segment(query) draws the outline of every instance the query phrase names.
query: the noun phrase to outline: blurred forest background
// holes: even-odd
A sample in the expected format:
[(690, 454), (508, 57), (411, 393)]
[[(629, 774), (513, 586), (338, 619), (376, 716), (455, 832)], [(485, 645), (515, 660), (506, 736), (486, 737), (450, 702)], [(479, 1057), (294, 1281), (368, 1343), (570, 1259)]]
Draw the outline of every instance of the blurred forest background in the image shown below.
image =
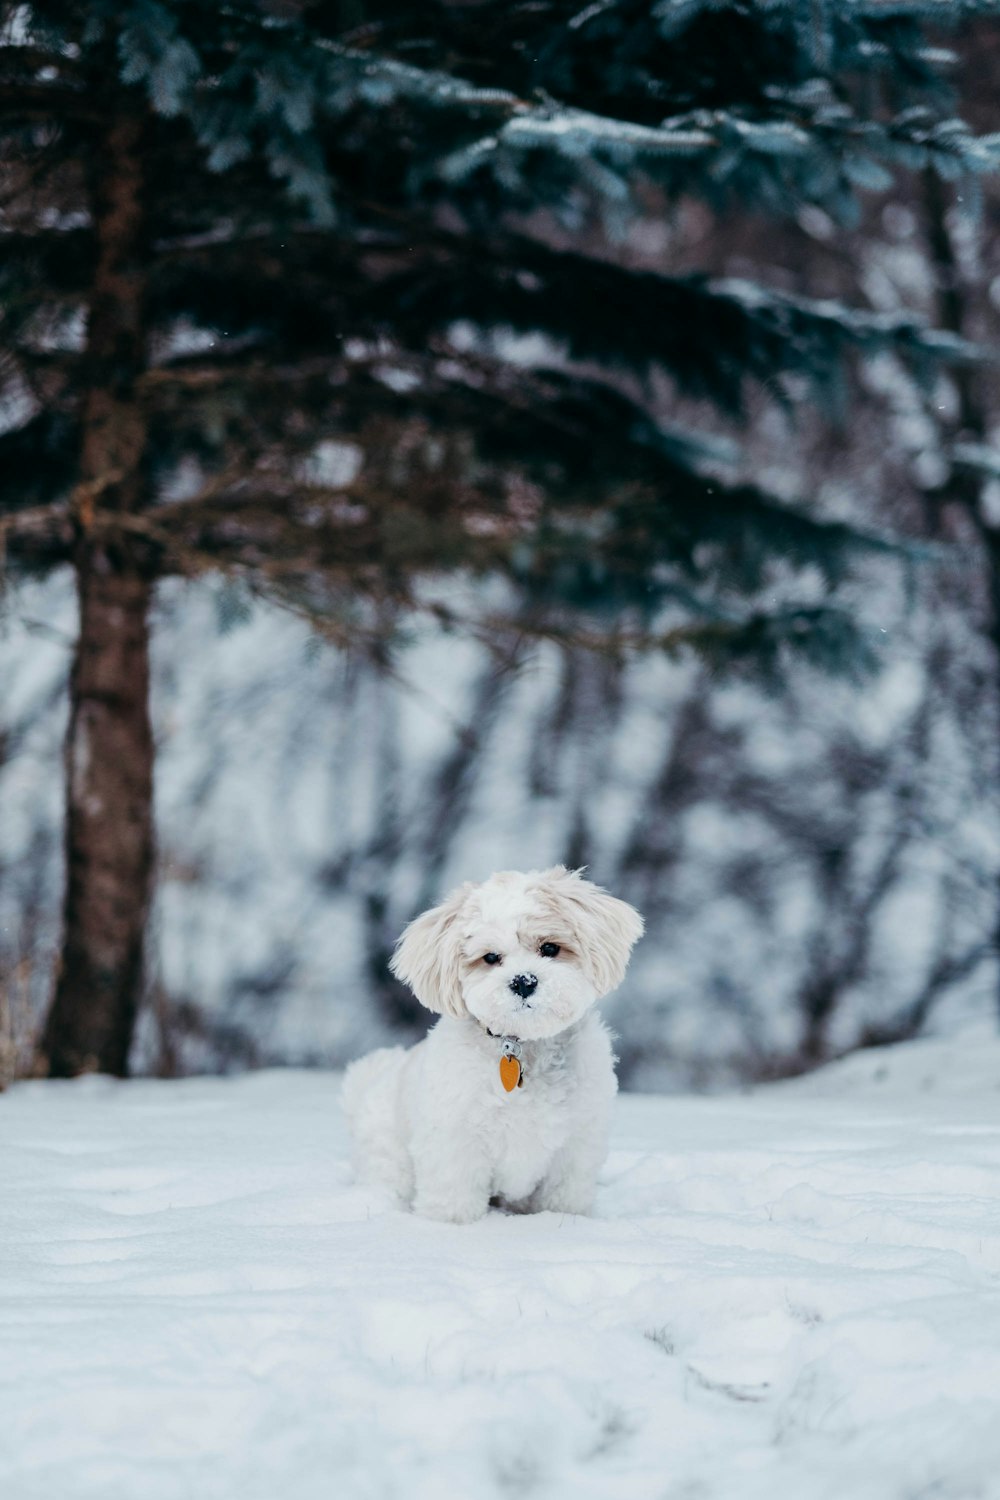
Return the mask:
[(1000, 289), (1000, 13), (991, 0), (578, 0), (200, 4), (0, 4), (0, 725), (0, 1081), (35, 1071), (220, 1071), (278, 1063), (339, 1065), (376, 1043), (417, 1038), (428, 1021), (386, 965), (403, 923), (461, 879), (564, 861), (635, 903), (648, 925), (624, 987), (607, 1005), (626, 1087), (712, 1087), (799, 1071), (848, 1050), (996, 1013), (1000, 978), (1000, 386), (995, 361)]

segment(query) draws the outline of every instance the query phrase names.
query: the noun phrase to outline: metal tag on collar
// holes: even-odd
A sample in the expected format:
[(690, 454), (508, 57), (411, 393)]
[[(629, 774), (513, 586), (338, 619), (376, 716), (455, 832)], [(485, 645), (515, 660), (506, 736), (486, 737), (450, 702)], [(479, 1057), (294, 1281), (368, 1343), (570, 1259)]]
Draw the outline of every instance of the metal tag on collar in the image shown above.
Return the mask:
[(523, 1085), (523, 1072), (520, 1060), (521, 1046), (519, 1039), (506, 1035), (502, 1040), (503, 1048), (499, 1063), (500, 1080), (505, 1091), (509, 1093), (515, 1088)]

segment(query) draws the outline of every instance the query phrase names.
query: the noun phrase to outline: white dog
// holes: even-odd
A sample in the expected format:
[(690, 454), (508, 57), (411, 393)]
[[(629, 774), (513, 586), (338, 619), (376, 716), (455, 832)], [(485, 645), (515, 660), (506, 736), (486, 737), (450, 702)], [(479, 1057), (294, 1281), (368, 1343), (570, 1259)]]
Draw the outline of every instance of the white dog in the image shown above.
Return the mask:
[(611, 1108), (617, 1085), (610, 1035), (591, 1007), (622, 981), (632, 947), (643, 931), (643, 920), (632, 907), (560, 865), (545, 871), (498, 873), (480, 885), (466, 884), (405, 928), (392, 960), (391, 969), (440, 1020), (424, 1040), (412, 1048), (381, 1049), (352, 1064), (345, 1077), (344, 1096), (360, 1175), (385, 1184), (423, 1216), (466, 1223), (484, 1216), (492, 1199), (514, 1210), (586, 1213), (592, 1206), (598, 1172), (606, 1154)]

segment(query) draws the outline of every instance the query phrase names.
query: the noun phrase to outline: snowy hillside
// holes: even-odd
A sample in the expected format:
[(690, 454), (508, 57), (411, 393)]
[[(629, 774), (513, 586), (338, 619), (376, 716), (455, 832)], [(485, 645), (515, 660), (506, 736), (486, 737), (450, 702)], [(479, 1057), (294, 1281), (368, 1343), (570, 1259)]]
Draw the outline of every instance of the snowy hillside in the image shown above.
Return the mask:
[(860, 1055), (811, 1079), (718, 1099), (623, 1097), (595, 1218), (500, 1216), (463, 1229), (416, 1220), (350, 1180), (335, 1074), (269, 1072), (233, 1080), (19, 1085), (0, 1099), (0, 1349), (4, 1440), (0, 1447), (0, 1489), (8, 1500), (248, 1500), (465, 1496), (686, 1497), (690, 1500), (874, 1500), (995, 1495), (1000, 1462), (1000, 1041), (986, 1036)]

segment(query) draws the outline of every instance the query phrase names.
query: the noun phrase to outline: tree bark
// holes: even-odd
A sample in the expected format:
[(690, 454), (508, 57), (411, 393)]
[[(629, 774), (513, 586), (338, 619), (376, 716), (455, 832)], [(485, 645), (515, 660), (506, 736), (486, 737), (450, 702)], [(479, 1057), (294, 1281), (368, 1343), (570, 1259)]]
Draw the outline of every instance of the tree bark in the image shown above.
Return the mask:
[(95, 154), (92, 199), (98, 253), (90, 302), (79, 482), (72, 497), (80, 623), (70, 687), (71, 701), (66, 750), (66, 880), (63, 945), (52, 1003), (41, 1042), (40, 1071), (68, 1077), (88, 1070), (125, 1074), (142, 983), (143, 945), (153, 870), (152, 772), (153, 748), (149, 714), (148, 611), (152, 581), (114, 517), (134, 513), (142, 507), (147, 424), (136, 386), (145, 361), (144, 297), (143, 126), (141, 115), (121, 113), (110, 123)]

